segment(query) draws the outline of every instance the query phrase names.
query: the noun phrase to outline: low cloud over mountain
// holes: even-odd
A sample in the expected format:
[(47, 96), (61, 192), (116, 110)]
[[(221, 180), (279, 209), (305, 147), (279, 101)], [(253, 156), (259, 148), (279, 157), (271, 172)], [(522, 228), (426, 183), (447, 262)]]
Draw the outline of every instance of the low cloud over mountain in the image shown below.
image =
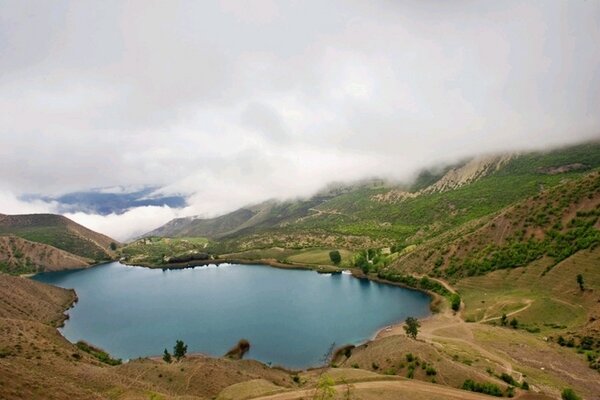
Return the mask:
[[(1, 212), (59, 211), (121, 240), (182, 215), (214, 215), (266, 199), (310, 195), (329, 182), (374, 176), (409, 181), (421, 167), (439, 163), (449, 163), (476, 154), (557, 146), (596, 137), (600, 134), (600, 25), (600, 4), (591, 1), (471, 2), (406, 1), (296, 2), (256, 1), (250, 9), (230, 0), (209, 2), (152, 3), (70, 2), (3, 2), (0, 6), (0, 190)], [(99, 210), (92, 199), (72, 199), (72, 193), (89, 192), (92, 187), (154, 187), (152, 195), (165, 201), (127, 202)], [(38, 192), (39, 198), (21, 196)]]

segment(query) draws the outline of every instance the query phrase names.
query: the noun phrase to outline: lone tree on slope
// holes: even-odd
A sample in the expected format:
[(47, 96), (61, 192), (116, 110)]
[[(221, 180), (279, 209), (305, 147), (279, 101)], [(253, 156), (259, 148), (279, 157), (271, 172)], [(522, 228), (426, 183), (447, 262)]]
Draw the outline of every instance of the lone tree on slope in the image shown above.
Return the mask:
[(339, 251), (338, 250), (334, 250), (329, 252), (329, 256), (331, 261), (336, 265), (338, 265), (341, 261), (341, 255)]
[(576, 279), (581, 291), (584, 291), (584, 279), (582, 274), (578, 274)]
[(172, 361), (172, 357), (170, 353), (169, 353), (167, 349), (164, 349), (163, 358), (163, 360), (167, 363), (171, 363)]
[(405, 321), (404, 329), (407, 335), (413, 339), (416, 339), (417, 336), (419, 331), (420, 325), (420, 323), (416, 318), (412, 317), (408, 317)]
[(187, 347), (182, 340), (177, 340), (173, 350), (173, 354), (177, 361), (178, 361), (186, 355), (187, 351)]

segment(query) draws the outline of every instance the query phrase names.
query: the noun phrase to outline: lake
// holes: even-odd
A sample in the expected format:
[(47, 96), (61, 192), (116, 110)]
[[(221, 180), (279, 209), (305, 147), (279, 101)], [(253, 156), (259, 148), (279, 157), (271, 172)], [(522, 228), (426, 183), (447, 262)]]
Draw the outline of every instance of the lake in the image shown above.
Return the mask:
[(223, 264), (185, 269), (167, 270), (128, 266), (115, 262), (81, 270), (38, 274), (32, 279), (77, 291), (79, 302), (68, 312), (70, 316), (61, 332), (69, 341), (85, 340), (108, 351), (115, 357), (127, 359), (161, 354), (166, 347), (171, 352), (176, 340), (181, 338), (188, 346), (188, 351), (221, 356), (241, 338), (249, 339), (252, 348), (245, 357), (291, 368), (304, 368), (318, 365), (331, 345), (357, 344), (370, 339), (379, 328), (404, 320), (408, 316), (423, 317), (429, 314), (429, 296), (418, 291), (357, 279), (347, 274), (319, 274), (313, 271), (277, 269), (268, 266)]

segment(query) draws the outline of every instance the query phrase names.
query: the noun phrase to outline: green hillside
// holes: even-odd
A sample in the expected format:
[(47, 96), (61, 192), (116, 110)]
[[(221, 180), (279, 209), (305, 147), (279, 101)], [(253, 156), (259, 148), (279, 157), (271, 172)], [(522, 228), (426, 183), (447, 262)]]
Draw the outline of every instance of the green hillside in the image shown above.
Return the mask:
[[(342, 247), (357, 249), (373, 246), (403, 246), (421, 243), (465, 224), (493, 214), (512, 204), (570, 180), (575, 180), (600, 167), (600, 141), (550, 151), (487, 157), (480, 167), (477, 159), (439, 169), (424, 170), (410, 192), (405, 186), (392, 186), (381, 181), (346, 186), (341, 190), (325, 191), (310, 199), (280, 202), (270, 201), (255, 206), (243, 208), (213, 219), (189, 218), (176, 219), (152, 232), (147, 236), (180, 237), (199, 236), (214, 239), (215, 252), (228, 252), (275, 246), (293, 247)], [(473, 169), (477, 170), (473, 176), (466, 176)]]
[(60, 215), (48, 214), (31, 214), (29, 215), (0, 215), (0, 235), (12, 235), (20, 237), (29, 241), (46, 244), (78, 256), (97, 261), (107, 260), (113, 258), (113, 252), (110, 244), (117, 242), (106, 236), (90, 230)]
[(566, 259), (580, 250), (594, 248), (600, 244), (599, 218), (600, 214), (600, 173), (595, 171), (577, 179), (572, 179), (527, 198), (495, 214), (475, 221), (471, 224), (464, 225), (419, 245), (414, 251), (399, 258), (396, 263), (397, 268), (454, 279), (469, 276), (482, 275), (498, 269), (514, 268), (526, 265), (543, 257), (549, 257), (552, 261), (547, 269)]

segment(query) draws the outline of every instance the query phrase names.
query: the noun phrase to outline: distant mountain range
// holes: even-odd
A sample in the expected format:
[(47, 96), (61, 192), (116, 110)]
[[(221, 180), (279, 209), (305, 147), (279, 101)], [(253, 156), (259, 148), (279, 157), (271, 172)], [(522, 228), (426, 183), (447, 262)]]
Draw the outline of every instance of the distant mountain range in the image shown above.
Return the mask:
[(87, 213), (104, 215), (115, 214), (121, 214), (132, 208), (146, 206), (168, 206), (174, 208), (181, 208), (186, 206), (186, 200), (184, 196), (178, 195), (167, 196), (155, 194), (159, 187), (148, 187), (127, 192), (127, 188), (105, 188), (69, 193), (57, 197), (34, 195), (26, 195), (21, 198), (26, 201), (37, 200), (42, 200), (48, 202), (54, 202), (58, 204), (58, 213), (64, 213), (83, 212)]

